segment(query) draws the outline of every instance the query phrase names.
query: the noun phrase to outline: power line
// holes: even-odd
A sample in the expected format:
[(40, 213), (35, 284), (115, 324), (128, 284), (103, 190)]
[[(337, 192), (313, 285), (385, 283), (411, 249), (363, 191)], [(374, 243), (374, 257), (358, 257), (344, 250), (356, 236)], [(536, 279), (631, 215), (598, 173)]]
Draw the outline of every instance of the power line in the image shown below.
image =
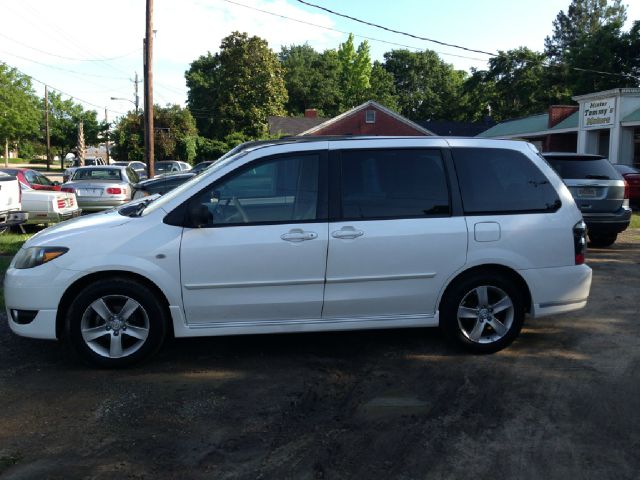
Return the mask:
[(34, 47), (12, 38), (0, 32), (0, 36), (4, 37), (13, 42), (29, 49), (51, 56), (68, 60), (80, 62), (99, 62), (110, 61), (118, 59), (127, 57), (142, 50), (141, 48), (128, 52), (128, 53), (112, 57), (102, 59), (80, 58), (69, 57), (50, 52)]
[[(246, 8), (252, 10), (271, 15), (280, 18), (296, 22), (314, 27), (347, 35), (351, 33), (333, 28), (290, 17), (265, 10), (240, 3), (230, 0), (221, 0), (221, 1)], [(407, 45), (358, 34), (354, 34), (355, 37), (399, 47), (407, 48), (420, 51), (424, 50), (423, 48)], [(441, 55), (445, 55), (472, 60), (486, 62), (486, 59), (453, 54), (439, 51), (435, 52)]]
[(356, 22), (375, 27), (383, 30), (417, 39), (467, 51), (484, 54), (492, 56), (496, 56), (495, 53), (478, 50), (429, 38), (416, 35), (387, 27), (370, 22), (348, 15), (334, 11), (325, 7), (321, 6), (302, 0), (297, 0), (299, 3), (325, 11), (331, 14), (352, 20)]
[[(32, 80), (44, 86), (48, 86), (52, 90), (56, 91), (59, 93), (77, 101), (91, 106), (95, 108), (102, 109), (105, 107), (92, 103), (67, 93), (55, 87), (48, 83), (38, 79), (34, 77), (15, 67), (10, 66), (4, 62), (3, 63), (9, 67), (14, 69)], [(126, 115), (122, 112), (110, 109), (106, 109), (119, 115)]]
[(74, 74), (78, 75), (85, 76), (108, 79), (113, 80), (129, 80), (128, 78), (122, 77), (117, 77), (86, 73), (60, 67), (48, 64), (35, 60), (28, 58), (12, 53), (4, 51), (0, 51), (0, 53), (18, 58), (23, 60), (41, 65), (50, 68)]

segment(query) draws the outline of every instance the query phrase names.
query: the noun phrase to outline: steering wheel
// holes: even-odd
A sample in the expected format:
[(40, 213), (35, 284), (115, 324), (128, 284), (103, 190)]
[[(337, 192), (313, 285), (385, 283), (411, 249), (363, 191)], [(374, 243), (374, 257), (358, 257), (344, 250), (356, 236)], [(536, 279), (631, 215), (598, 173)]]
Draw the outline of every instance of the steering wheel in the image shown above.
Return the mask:
[(237, 197), (232, 197), (232, 202), (231, 202), (237, 210), (241, 216), (244, 223), (249, 223), (249, 219), (245, 211)]

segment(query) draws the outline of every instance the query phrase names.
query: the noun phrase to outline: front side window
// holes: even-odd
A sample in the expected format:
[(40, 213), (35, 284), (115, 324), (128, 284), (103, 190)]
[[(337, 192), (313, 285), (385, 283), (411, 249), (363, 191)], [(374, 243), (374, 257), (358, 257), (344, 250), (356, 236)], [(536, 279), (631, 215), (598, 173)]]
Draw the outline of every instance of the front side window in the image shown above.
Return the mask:
[(341, 193), (342, 213), (343, 219), (370, 219), (403, 218), (450, 215), (449, 193), (442, 158), (439, 151), (433, 150), (404, 149), (402, 150), (373, 150), (343, 151), (341, 157)]
[(523, 154), (517, 151), (506, 149), (472, 148), (457, 148), (452, 150), (463, 202), (463, 207), (466, 214), (504, 214), (524, 212), (549, 212), (557, 210), (560, 206), (559, 197), (549, 181), (532, 161)]
[(305, 153), (262, 161), (242, 167), (238, 173), (233, 173), (214, 184), (200, 193), (192, 200), (203, 205), (209, 210), (210, 218), (209, 226), (278, 223), (293, 223), (311, 221), (318, 219), (320, 154), (315, 153), (311, 154)]

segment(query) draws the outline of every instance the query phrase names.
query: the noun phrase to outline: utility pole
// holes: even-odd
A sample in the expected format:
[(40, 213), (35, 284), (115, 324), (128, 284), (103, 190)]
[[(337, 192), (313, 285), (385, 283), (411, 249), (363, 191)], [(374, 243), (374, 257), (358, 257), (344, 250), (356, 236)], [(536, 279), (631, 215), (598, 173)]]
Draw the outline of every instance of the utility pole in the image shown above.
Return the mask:
[(135, 102), (135, 108), (136, 116), (139, 112), (139, 102), (138, 85), (139, 83), (138, 74), (136, 71), (135, 75), (134, 86), (135, 96), (134, 94)]
[(49, 114), (48, 91), (48, 87), (49, 86), (45, 85), (45, 129), (46, 143), (47, 171), (51, 170), (50, 169), (51, 158), (50, 151), (50, 137), (49, 118)]
[(145, 129), (145, 157), (147, 165), (149, 178), (153, 178), (154, 174), (154, 123), (153, 118), (154, 114), (153, 107), (153, 70), (152, 66), (153, 56), (153, 0), (146, 0), (146, 33), (144, 47), (144, 107)]
[(109, 141), (109, 136), (110, 132), (109, 132), (108, 111), (106, 107), (105, 108), (105, 113), (106, 133), (106, 140), (105, 144), (106, 150), (106, 162), (108, 166), (110, 164)]

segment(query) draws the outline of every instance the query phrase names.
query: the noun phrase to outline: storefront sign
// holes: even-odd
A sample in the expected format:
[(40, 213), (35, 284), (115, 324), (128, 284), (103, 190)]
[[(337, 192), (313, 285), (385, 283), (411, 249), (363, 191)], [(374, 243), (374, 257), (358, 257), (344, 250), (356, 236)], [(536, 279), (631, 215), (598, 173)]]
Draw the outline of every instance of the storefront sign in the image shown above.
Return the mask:
[(587, 129), (594, 128), (600, 128), (614, 124), (615, 114), (615, 97), (585, 102), (583, 109), (582, 122), (583, 128)]

